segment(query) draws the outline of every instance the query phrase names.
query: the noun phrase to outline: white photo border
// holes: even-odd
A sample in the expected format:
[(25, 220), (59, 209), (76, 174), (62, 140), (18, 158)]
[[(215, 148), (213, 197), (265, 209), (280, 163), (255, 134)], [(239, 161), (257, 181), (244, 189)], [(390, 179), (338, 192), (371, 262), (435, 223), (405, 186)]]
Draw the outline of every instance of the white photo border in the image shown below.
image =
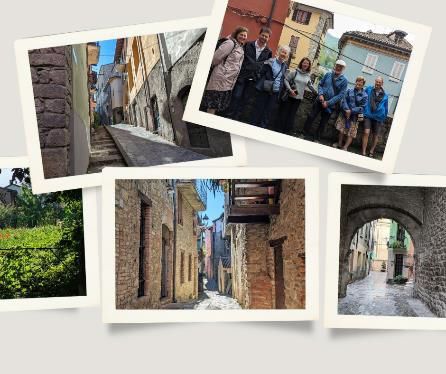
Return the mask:
[(372, 173), (330, 173), (328, 181), (328, 192), (330, 197), (328, 201), (327, 220), (325, 277), (325, 299), (324, 326), (328, 328), (382, 329), (446, 330), (446, 319), (438, 317), (409, 317), (387, 316), (343, 315), (338, 314), (338, 296), (339, 262), (340, 222), (341, 196), (341, 185), (373, 185), (431, 187), (446, 187), (446, 176), (408, 175), (399, 174), (387, 175)]
[[(210, 21), (209, 17), (199, 17), (163, 22), (158, 22), (96, 30), (75, 32), (23, 39), (15, 41), (16, 63), (25, 131), (27, 150), (29, 158), (30, 170), (33, 181), (33, 192), (38, 193), (51, 192), (70, 189), (100, 186), (101, 182), (101, 173), (87, 174), (54, 178), (45, 178), (40, 147), (39, 133), (38, 129), (28, 52), (30, 50), (65, 45), (71, 45), (93, 41), (135, 36), (146, 35), (175, 31), (197, 29), (202, 28), (206, 30)], [(232, 156), (219, 157), (210, 159), (175, 163), (160, 166), (241, 166), (246, 164), (246, 153), (245, 142), (243, 138), (231, 134)]]
[[(0, 312), (55, 309), (88, 307), (99, 306), (100, 300), (99, 252), (98, 251), (99, 244), (97, 206), (97, 197), (98, 189), (82, 189), (84, 233), (85, 261), (86, 285), (87, 296), (50, 297), (46, 298), (29, 298), (0, 300)], [(27, 157), (0, 157), (0, 168), (28, 167), (29, 163)]]
[(392, 27), (396, 26), (414, 34), (416, 38), (402, 89), (384, 154), (383, 159), (379, 160), (348, 152), (258, 127), (204, 112), (199, 110), (202, 96), (206, 85), (206, 81), (228, 2), (228, 0), (215, 0), (212, 16), (213, 22), (209, 25), (197, 67), (197, 73), (193, 82), (183, 118), (188, 121), (260, 141), (288, 148), (382, 173), (391, 174), (394, 169), (400, 145), (409, 114), (418, 79), (422, 71), (422, 65), (430, 37), (431, 31), (430, 27), (335, 1), (317, 0), (304, 0), (305, 4), (349, 16)]
[[(103, 174), (102, 203), (102, 276), (102, 284), (107, 286), (102, 288), (102, 299), (103, 323), (154, 323), (177, 322), (208, 322), (251, 321), (305, 321), (318, 319), (319, 315), (318, 257), (319, 251), (319, 171), (315, 168), (246, 168), (221, 168), (217, 169), (203, 168), (159, 168), (155, 169), (133, 168), (105, 168)], [(173, 178), (192, 179), (221, 178), (260, 178), (305, 179), (305, 216), (306, 296), (305, 309), (273, 310), (157, 310), (150, 309), (144, 310), (130, 310), (116, 309), (115, 296), (115, 237), (114, 233), (115, 227), (115, 179), (171, 179)]]

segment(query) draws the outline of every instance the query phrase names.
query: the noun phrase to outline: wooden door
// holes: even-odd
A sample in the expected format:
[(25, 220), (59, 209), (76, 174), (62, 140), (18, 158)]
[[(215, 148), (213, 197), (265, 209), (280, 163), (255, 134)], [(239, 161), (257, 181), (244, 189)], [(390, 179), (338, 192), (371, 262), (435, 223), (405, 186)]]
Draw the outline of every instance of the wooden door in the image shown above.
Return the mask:
[(403, 269), (403, 255), (401, 254), (395, 254), (395, 266), (394, 277), (396, 277), (400, 275), (402, 275)]
[(275, 289), (276, 309), (285, 309), (285, 292), (284, 281), (283, 258), (283, 249), (282, 244), (278, 246), (274, 247), (274, 259), (275, 281)]

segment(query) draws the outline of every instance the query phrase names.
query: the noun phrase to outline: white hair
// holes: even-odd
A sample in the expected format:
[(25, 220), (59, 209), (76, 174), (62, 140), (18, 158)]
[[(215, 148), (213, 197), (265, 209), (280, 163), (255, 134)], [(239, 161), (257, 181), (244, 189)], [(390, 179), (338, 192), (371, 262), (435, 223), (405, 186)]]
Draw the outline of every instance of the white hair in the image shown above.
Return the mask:
[(288, 45), (279, 45), (277, 51), (277, 53), (281, 53), (279, 52), (283, 50), (287, 52), (287, 54), (290, 54), (291, 49), (290, 48)]

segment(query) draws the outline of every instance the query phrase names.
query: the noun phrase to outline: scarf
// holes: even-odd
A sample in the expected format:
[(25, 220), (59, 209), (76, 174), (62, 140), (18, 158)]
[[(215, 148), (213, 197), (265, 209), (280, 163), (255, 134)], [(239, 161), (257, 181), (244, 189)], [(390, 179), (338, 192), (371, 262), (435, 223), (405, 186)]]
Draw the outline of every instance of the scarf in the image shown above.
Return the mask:
[(377, 108), (377, 105), (381, 102), (384, 97), (385, 93), (383, 89), (380, 89), (379, 93), (378, 91), (378, 95), (376, 95), (376, 91), (374, 87), (371, 92), (372, 93), (371, 98), (371, 106), (372, 112), (375, 112)]

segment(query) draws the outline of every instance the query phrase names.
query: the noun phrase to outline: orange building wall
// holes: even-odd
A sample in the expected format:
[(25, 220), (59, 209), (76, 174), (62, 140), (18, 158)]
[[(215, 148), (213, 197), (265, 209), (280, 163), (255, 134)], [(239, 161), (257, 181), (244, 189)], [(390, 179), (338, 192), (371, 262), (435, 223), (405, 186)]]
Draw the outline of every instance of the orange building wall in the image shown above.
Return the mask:
[[(220, 37), (226, 37), (238, 26), (246, 26), (249, 30), (248, 41), (256, 39), (261, 27), (267, 25), (267, 21), (272, 11), (272, 21), (270, 27), (273, 33), (269, 42), (269, 47), (275, 52), (277, 48), (282, 31), (283, 25), (288, 14), (290, 0), (229, 0), (228, 7), (223, 22)], [(242, 16), (248, 14), (252, 16)]]

